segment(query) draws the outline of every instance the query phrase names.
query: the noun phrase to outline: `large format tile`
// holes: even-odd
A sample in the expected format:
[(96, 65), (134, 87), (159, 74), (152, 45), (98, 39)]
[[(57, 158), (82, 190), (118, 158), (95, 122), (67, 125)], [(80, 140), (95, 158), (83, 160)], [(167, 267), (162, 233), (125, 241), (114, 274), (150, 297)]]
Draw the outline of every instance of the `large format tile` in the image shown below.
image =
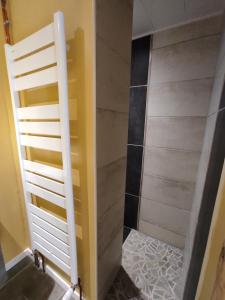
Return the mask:
[(147, 115), (150, 116), (207, 116), (208, 114), (209, 105), (213, 82), (213, 79), (200, 79), (202, 80), (197, 80), (174, 82), (154, 83), (150, 83), (148, 98), (148, 104)]
[(161, 82), (176, 81), (196, 79), (212, 77), (214, 76), (219, 46), (220, 36), (218, 35), (216, 36), (208, 37), (190, 41), (163, 48), (152, 50), (151, 79), (150, 77), (151, 82)]
[(105, 110), (101, 109), (97, 109), (97, 167), (102, 167), (108, 164), (121, 158), (126, 157), (127, 149), (127, 142), (128, 120), (128, 114), (124, 113), (120, 113), (113, 111)]
[(130, 228), (137, 229), (137, 223), (139, 207), (139, 196), (129, 195), (131, 194), (125, 194), (125, 202), (124, 221), (124, 225)]
[(163, 228), (156, 225), (151, 224), (142, 220), (140, 220), (139, 223), (139, 230), (143, 233), (147, 235), (157, 239), (181, 249), (183, 249), (185, 244), (185, 237)]
[(119, 201), (112, 206), (101, 218), (98, 218), (98, 256), (100, 257), (103, 255), (107, 248), (111, 246), (111, 242), (123, 228), (124, 214), (124, 196), (123, 196), (120, 201)]
[(107, 293), (112, 284), (113, 281), (121, 265), (121, 261), (122, 255), (121, 251), (117, 250), (122, 248), (123, 234), (123, 230), (121, 227), (121, 230), (111, 242), (111, 243), (110, 247), (108, 247), (103, 255), (98, 260), (98, 300), (104, 300)]
[(199, 152), (185, 151), (176, 150), (159, 148), (155, 147), (145, 147), (144, 170), (144, 174), (151, 175), (155, 174), (156, 175), (170, 179), (181, 181), (195, 182), (198, 164), (200, 155)]
[[(130, 62), (132, 30), (132, 10), (133, 6), (131, 0), (115, 0), (111, 1), (99, 0), (96, 3), (96, 28), (97, 36), (99, 36), (103, 39), (106, 44), (116, 52), (124, 59), (128, 62)], [(118, 10), (118, 6), (121, 8)], [(116, 22), (114, 21), (116, 17)], [(126, 15), (126, 18), (123, 16)]]
[(145, 119), (146, 101), (147, 87), (135, 87), (130, 89), (130, 97), (129, 114), (129, 118), (128, 137), (128, 144), (144, 145), (143, 144), (144, 135)]
[(127, 193), (132, 194), (138, 196), (140, 191), (140, 184), (142, 168), (142, 160), (143, 148), (142, 146), (138, 146), (128, 145), (127, 152), (127, 162), (126, 183), (126, 191)]
[(165, 30), (154, 34), (153, 39), (153, 49), (158, 48), (181, 42), (207, 36), (221, 33), (222, 29), (223, 19), (223, 15), (218, 15), (220, 16), (216, 16), (199, 21), (197, 21), (170, 29)]
[(146, 199), (142, 197), (141, 200), (140, 212), (141, 220), (163, 228), (169, 231), (171, 231), (177, 234), (185, 236), (188, 228), (189, 221), (189, 217), (190, 213), (188, 211), (169, 206), (164, 204)]
[(98, 180), (97, 185), (98, 208), (98, 217), (103, 216), (114, 204), (121, 200), (124, 204), (125, 183), (126, 169), (126, 158), (122, 158), (118, 160), (97, 170), (97, 176)]
[(148, 79), (148, 68), (149, 62), (150, 42), (150, 36), (145, 36), (147, 37), (140, 38), (132, 41), (132, 49), (131, 70), (131, 86), (147, 85)]
[(97, 49), (97, 53), (96, 62), (97, 66), (96, 73), (96, 91), (97, 95), (96, 100), (96, 104), (97, 108), (107, 109), (116, 111), (121, 112), (128, 112), (129, 106), (129, 90), (130, 68), (130, 63), (121, 58), (121, 56), (107, 45), (101, 38), (97, 37), (96, 45)]
[(204, 117), (149, 117), (147, 121), (146, 138), (146, 146), (152, 146), (168, 148), (187, 150), (197, 151), (201, 151), (204, 134), (205, 128), (206, 118)]
[(141, 192), (142, 197), (168, 205), (183, 209), (190, 210), (192, 205), (193, 196), (194, 190), (194, 183), (170, 180), (156, 176), (143, 174), (142, 183), (142, 194)]

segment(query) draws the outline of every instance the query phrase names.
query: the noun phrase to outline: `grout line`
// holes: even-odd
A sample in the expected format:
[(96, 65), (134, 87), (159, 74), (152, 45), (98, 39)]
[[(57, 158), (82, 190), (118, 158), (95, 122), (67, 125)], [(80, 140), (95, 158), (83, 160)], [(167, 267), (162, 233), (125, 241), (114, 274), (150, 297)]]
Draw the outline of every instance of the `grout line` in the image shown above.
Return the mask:
[(179, 184), (180, 183), (186, 184), (193, 185), (196, 183), (192, 181), (178, 180), (174, 179), (164, 176), (159, 175), (157, 174), (151, 173), (147, 173), (143, 172), (144, 176), (148, 176), (146, 177), (152, 176), (150, 177), (155, 177), (162, 180), (171, 182)]
[(174, 83), (178, 84), (176, 83), (188, 82), (195, 81), (210, 80), (214, 80), (214, 77), (204, 77), (202, 78), (196, 78), (188, 79), (174, 80), (158, 81), (151, 81), (150, 79), (149, 84), (150, 88), (152, 86), (150, 85), (157, 84), (163, 84)]
[(148, 201), (150, 201), (156, 203), (160, 205), (164, 205), (164, 206), (172, 208), (176, 208), (177, 210), (181, 210), (187, 213), (191, 214), (191, 208), (189, 209), (184, 208), (180, 207), (175, 206), (177, 205), (172, 205), (159, 201), (148, 198), (144, 196), (141, 197)]
[(201, 150), (194, 150), (188, 149), (174, 148), (166, 147), (151, 145), (145, 145), (144, 149), (145, 148), (146, 148), (150, 150), (152, 149), (150, 148), (157, 149), (161, 149), (171, 151), (184, 152), (188, 153), (192, 153), (201, 154)]
[(136, 195), (129, 193), (125, 192), (125, 195), (129, 195), (137, 198), (140, 198), (140, 195)]
[[(140, 220), (144, 221), (142, 222), (149, 223), (151, 225), (155, 226), (167, 231), (177, 235), (181, 237), (186, 238), (186, 235), (184, 234), (179, 233), (173, 230), (167, 228), (159, 224), (157, 224), (148, 220), (147, 220), (144, 218)], [(168, 243), (164, 241), (164, 243), (168, 244)], [(181, 248), (177, 247), (175, 248), (179, 248), (179, 249)], [(155, 239), (157, 239), (156, 237)]]
[(141, 147), (144, 147), (144, 145), (132, 144), (127, 144), (127, 146)]
[(147, 115), (148, 120), (150, 118), (164, 118), (169, 119), (167, 118), (176, 119), (191, 118), (205, 118), (205, 120), (208, 116), (207, 113), (206, 115), (182, 115), (184, 116), (180, 115)]
[(207, 35), (199, 36), (201, 37), (196, 37), (194, 38), (181, 41), (170, 44), (165, 45), (160, 47), (154, 48), (151, 50), (155, 51), (171, 47), (186, 43), (189, 43), (190, 42), (199, 40), (213, 37), (220, 36), (220, 32), (218, 32), (216, 33)]
[(149, 85), (147, 84), (145, 85), (136, 85), (128, 87), (131, 89), (132, 88), (147, 87)]
[(221, 108), (214, 112), (210, 113), (207, 117), (208, 118), (223, 111), (224, 109), (225, 111), (225, 107)]
[(225, 110), (225, 107), (221, 108), (218, 110), (218, 114), (219, 113)]
[(150, 35), (154, 35), (154, 34), (162, 32), (167, 30), (174, 29), (175, 29), (182, 26), (191, 24), (197, 22), (203, 21), (204, 20), (209, 19), (214, 17), (223, 15), (223, 12), (219, 11), (209, 14), (206, 15), (202, 17), (198, 17), (190, 19), (190, 20), (178, 23), (173, 25), (167, 26), (163, 28), (156, 30), (151, 30), (146, 32), (142, 34), (137, 35), (132, 37), (132, 40), (134, 40)]

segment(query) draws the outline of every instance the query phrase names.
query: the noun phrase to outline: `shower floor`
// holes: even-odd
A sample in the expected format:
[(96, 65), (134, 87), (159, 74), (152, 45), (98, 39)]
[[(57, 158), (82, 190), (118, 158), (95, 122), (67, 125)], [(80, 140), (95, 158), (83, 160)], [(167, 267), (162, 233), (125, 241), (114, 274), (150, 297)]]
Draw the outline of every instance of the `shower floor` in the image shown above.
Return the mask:
[(180, 299), (181, 287), (179, 281), (181, 277), (183, 261), (183, 251), (158, 240), (132, 229), (123, 245), (122, 266), (106, 298), (106, 300), (176, 300)]

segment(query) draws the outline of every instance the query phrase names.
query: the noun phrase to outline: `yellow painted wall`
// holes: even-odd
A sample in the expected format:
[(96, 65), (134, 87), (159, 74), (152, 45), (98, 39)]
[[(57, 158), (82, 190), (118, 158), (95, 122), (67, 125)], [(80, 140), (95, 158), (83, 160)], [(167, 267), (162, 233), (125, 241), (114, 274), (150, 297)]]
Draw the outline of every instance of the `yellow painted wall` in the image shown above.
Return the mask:
[[(11, 111), (11, 102), (10, 97), (4, 57), (4, 37), (3, 26), (0, 27), (0, 244), (1, 244), (5, 262), (7, 262), (27, 248), (29, 244), (26, 223), (24, 203), (21, 183), (19, 175), (19, 169), (13, 123)], [(2, 16), (0, 13), (0, 24), (2, 25)]]
[(202, 269), (196, 296), (196, 300), (210, 300), (211, 298), (216, 276), (217, 269), (220, 255), (222, 247), (225, 242), (225, 181), (225, 165), (224, 165), (219, 187), (211, 225), (208, 241)]
[[(95, 105), (94, 88), (94, 22), (94, 8), (92, 0), (50, 0), (46, 1), (42, 0), (38, 1), (30, 0), (9, 0), (10, 16), (12, 23), (12, 37), (14, 43), (39, 29), (53, 21), (53, 13), (60, 10), (64, 13), (66, 34), (68, 49), (69, 101), (71, 139), (72, 151), (71, 155), (72, 159), (73, 177), (75, 196), (76, 216), (76, 220), (78, 232), (78, 271), (83, 283), (85, 295), (87, 299), (96, 299), (96, 249), (95, 182), (95, 119), (94, 109)], [(49, 86), (49, 87), (36, 90), (23, 92), (21, 96), (24, 105), (32, 105), (44, 103), (52, 103), (57, 102), (57, 90), (56, 86)], [(28, 154), (32, 160), (40, 161), (54, 165), (61, 165), (61, 159), (59, 154), (40, 150), (30, 149)], [(65, 211), (40, 199), (33, 199), (42, 207), (48, 210), (54, 211), (58, 216), (65, 217)], [(8, 112), (11, 118), (12, 111), (10, 107), (8, 107)]]

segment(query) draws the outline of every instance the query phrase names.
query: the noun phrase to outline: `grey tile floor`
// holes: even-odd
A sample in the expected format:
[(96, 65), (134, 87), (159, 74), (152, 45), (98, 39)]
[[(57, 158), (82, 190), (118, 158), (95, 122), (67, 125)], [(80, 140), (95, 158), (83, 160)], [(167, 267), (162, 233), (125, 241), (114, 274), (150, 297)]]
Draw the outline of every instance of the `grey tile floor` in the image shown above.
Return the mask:
[(61, 300), (65, 292), (51, 277), (36, 268), (31, 260), (27, 257), (16, 266), (7, 273), (4, 281), (0, 283), (0, 299), (3, 300)]
[(122, 266), (114, 282), (112, 287), (107, 296), (106, 300), (176, 300), (180, 299), (181, 287), (180, 283), (183, 261), (183, 251), (160, 241), (145, 235), (135, 230), (132, 230), (123, 245)]

